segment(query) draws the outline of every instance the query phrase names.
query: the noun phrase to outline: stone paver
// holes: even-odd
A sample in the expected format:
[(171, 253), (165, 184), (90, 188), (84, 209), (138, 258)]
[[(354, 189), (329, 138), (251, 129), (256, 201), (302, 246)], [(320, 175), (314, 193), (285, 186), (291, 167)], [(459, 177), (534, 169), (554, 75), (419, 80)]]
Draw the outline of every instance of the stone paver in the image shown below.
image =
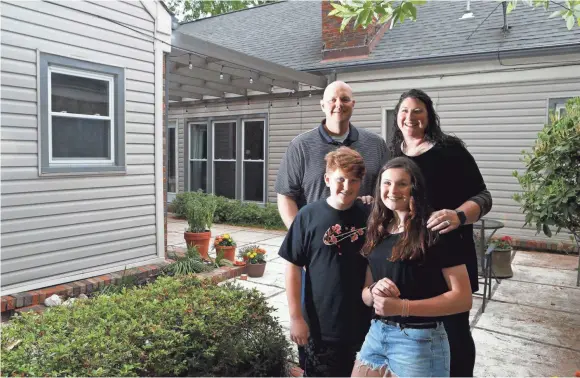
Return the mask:
[(238, 244), (245, 243), (259, 243), (265, 240), (273, 238), (279, 237), (279, 234), (263, 232), (251, 231), (240, 230), (236, 231), (232, 231), (230, 234)]
[(570, 348), (580, 350), (580, 316), (566, 312), (543, 309), (535, 307), (491, 301), (477, 323), (476, 329), (487, 330), (502, 333), (508, 333), (513, 336), (518, 337), (532, 341)]
[(578, 266), (578, 255), (566, 255), (528, 251), (517, 251), (512, 263), (516, 265), (522, 265), (566, 270), (576, 270)]
[(261, 284), (255, 282), (247, 281), (237, 278), (232, 280), (243, 288), (250, 289), (256, 289), (263, 293), (267, 298), (284, 292), (284, 290), (274, 286), (269, 286)]
[(533, 283), (506, 280), (502, 280), (497, 289), (494, 293), (491, 299), (510, 303), (526, 305), (551, 310), (555, 310), (572, 312), (580, 315), (580, 288), (573, 288), (558, 286), (552, 286)]
[[(572, 376), (579, 367), (580, 359), (580, 352), (557, 347), (512, 336), (484, 330), (474, 329), (473, 336), (476, 342), (476, 362), (474, 374), (477, 377), (541, 377)], [(510, 329), (504, 330), (509, 333)]]
[(267, 263), (263, 277), (248, 277), (248, 281), (258, 283), (264, 285), (275, 286), (284, 289), (285, 285), (284, 277), (285, 266), (281, 264), (275, 264)]
[(577, 271), (560, 269), (546, 268), (532, 266), (511, 264), (514, 275), (510, 281), (518, 281), (551, 285), (564, 286), (576, 288)]
[[(492, 299), (487, 302), (485, 313), (481, 312), (482, 298), (474, 296), (469, 318), (477, 352), (475, 376), (573, 376), (580, 366), (580, 289), (575, 286), (578, 257), (546, 253), (517, 251), (512, 262), (514, 278), (501, 280), (499, 284), (493, 283)], [(213, 230), (241, 235), (239, 247), (248, 244), (257, 244), (266, 249), (268, 262), (264, 276), (259, 278), (248, 278), (248, 281), (236, 280), (242, 287), (259, 289), (266, 296), (288, 339), (290, 322), (284, 285), (285, 260), (276, 256), (284, 234), (260, 230), (237, 228), (215, 224)], [(181, 243), (184, 235), (174, 232), (172, 242)], [(268, 238), (261, 240), (265, 233)]]
[(267, 245), (276, 246), (280, 247), (282, 244), (284, 240), (284, 236), (278, 236), (263, 240), (259, 243)]

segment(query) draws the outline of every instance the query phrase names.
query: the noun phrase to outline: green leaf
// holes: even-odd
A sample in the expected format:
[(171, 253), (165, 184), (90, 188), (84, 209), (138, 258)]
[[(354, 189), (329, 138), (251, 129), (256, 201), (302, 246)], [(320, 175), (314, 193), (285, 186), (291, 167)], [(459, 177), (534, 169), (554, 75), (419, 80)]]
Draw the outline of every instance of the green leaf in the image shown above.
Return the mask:
[(552, 237), (552, 233), (548, 225), (547, 224), (543, 224), (543, 231), (546, 236), (551, 237)]
[(568, 30), (571, 30), (573, 28), (575, 21), (575, 19), (573, 15), (571, 15), (567, 17), (566, 22), (568, 23), (566, 23)]
[(408, 3), (410, 5), (409, 10), (410, 13), (412, 18), (410, 18), (414, 21), (416, 20), (417, 10), (415, 6), (412, 5), (414, 4)]
[(560, 10), (553, 12), (549, 17), (549, 18), (553, 18), (561, 15), (562, 13), (562, 11), (558, 11)]
[(350, 21), (352, 17), (347, 17), (343, 19), (342, 24), (341, 22), (340, 32), (343, 32), (346, 27)]
[[(365, 28), (370, 24), (369, 19), (369, 15), (372, 15), (371, 10), (367, 8), (368, 9), (364, 9), (357, 19), (358, 23), (364, 27)], [(359, 20), (360, 17), (360, 22)]]

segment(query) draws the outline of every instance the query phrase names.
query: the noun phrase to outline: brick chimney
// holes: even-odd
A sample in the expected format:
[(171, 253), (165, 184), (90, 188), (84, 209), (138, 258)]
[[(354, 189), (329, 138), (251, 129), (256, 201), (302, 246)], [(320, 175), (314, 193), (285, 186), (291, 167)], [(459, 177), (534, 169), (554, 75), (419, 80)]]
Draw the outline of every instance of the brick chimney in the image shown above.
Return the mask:
[(353, 30), (353, 22), (350, 23), (341, 34), (340, 29), (342, 19), (334, 16), (328, 16), (328, 13), (334, 9), (329, 0), (323, 0), (321, 3), (322, 25), (322, 39), (323, 43), (322, 54), (322, 61), (326, 60), (355, 58), (367, 57), (377, 44), (389, 26), (390, 22), (381, 25), (374, 23), (371, 24), (365, 29), (359, 26), (356, 30)]

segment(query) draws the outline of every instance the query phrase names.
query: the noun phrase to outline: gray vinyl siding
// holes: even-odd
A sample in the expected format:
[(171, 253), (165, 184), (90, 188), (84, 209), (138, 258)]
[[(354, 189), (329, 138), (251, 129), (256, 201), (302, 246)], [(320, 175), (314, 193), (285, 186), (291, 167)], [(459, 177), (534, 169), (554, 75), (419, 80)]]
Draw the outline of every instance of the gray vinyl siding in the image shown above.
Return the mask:
[[(44, 1), (2, 1), (1, 52), (2, 57), (1, 78), (1, 169), (2, 197), (1, 211), (2, 287), (23, 285), (31, 281), (46, 280), (56, 276), (71, 275), (98, 269), (103, 266), (124, 265), (156, 258), (154, 150), (154, 46), (151, 38), (139, 33), (153, 34), (155, 22), (138, 1), (86, 1), (55, 3)], [(124, 68), (126, 77), (125, 106), (126, 174), (81, 175), (70, 177), (38, 177), (38, 126), (37, 49), (42, 52)], [(133, 30), (97, 16), (128, 24)]]
[[(486, 217), (500, 220), (505, 224), (505, 228), (497, 232), (498, 235), (507, 234), (530, 240), (570, 242), (569, 233), (563, 232), (550, 239), (541, 234), (536, 236), (535, 229), (522, 228), (525, 218), (518, 205), (513, 199), (513, 194), (521, 190), (512, 173), (515, 169), (523, 173), (522, 150), (530, 150), (547, 119), (548, 100), (554, 98), (566, 98), (580, 95), (580, 75), (563, 80), (543, 81), (540, 74), (537, 80), (509, 84), (477, 85), (448, 88), (424, 88), (435, 102), (443, 130), (462, 138), (476, 161), (493, 198), (493, 209)], [(268, 202), (276, 202), (276, 194), (273, 188), (280, 161), (290, 141), (299, 134), (317, 126), (324, 115), (320, 109), (319, 98), (314, 97), (301, 99), (298, 106), (295, 99), (275, 100), (269, 108), (267, 102), (228, 104), (229, 112), (224, 105), (193, 106), (185, 108), (170, 108), (170, 118), (214, 116), (250, 112), (269, 111), (268, 197)], [(356, 104), (352, 119), (353, 124), (382, 135), (383, 111), (394, 109), (402, 91), (355, 91)], [(178, 158), (183, 162), (183, 154)]]
[[(447, 133), (454, 134), (463, 140), (476, 161), (493, 198), (493, 209), (486, 217), (499, 220), (505, 224), (505, 228), (498, 231), (498, 235), (506, 234), (530, 240), (547, 241), (562, 241), (570, 243), (569, 234), (565, 231), (551, 238), (544, 237), (543, 233), (536, 235), (535, 229), (522, 228), (525, 218), (518, 203), (513, 199), (513, 195), (522, 189), (512, 173), (517, 169), (521, 174), (524, 170), (522, 150), (530, 151), (540, 131), (546, 122), (548, 99), (556, 98), (580, 96), (580, 74), (578, 77), (561, 80), (542, 81), (540, 76), (537, 81), (503, 85), (483, 85), (448, 88), (424, 88), (433, 100), (441, 120), (442, 129)], [(356, 97), (356, 105), (353, 118), (353, 124), (363, 126), (380, 125), (382, 121), (381, 108), (394, 109), (402, 91), (386, 92), (357, 92)]]
[[(169, 114), (170, 119), (178, 119), (186, 124), (189, 118), (226, 116), (230, 115), (234, 117), (238, 115), (268, 113), (268, 158), (267, 165), (268, 169), (267, 180), (268, 191), (267, 196), (268, 202), (276, 202), (276, 194), (274, 190), (274, 185), (281, 160), (290, 141), (298, 135), (318, 126), (324, 115), (320, 107), (319, 98), (313, 96), (300, 99), (300, 105), (296, 104), (298, 99), (294, 98), (273, 101), (270, 107), (268, 101), (256, 101), (249, 104), (244, 102), (228, 104), (228, 111), (225, 104), (208, 104), (207, 108), (203, 106), (191, 106), (184, 108), (170, 107)], [(355, 125), (377, 133), (381, 133), (381, 118), (379, 105), (379, 112), (366, 114), (355, 113), (352, 120)], [(187, 155), (182, 155), (181, 149), (183, 134), (180, 130), (180, 149), (179, 162), (187, 160)], [(180, 176), (180, 190), (184, 189), (183, 176)], [(358, 102), (360, 97), (356, 96)]]

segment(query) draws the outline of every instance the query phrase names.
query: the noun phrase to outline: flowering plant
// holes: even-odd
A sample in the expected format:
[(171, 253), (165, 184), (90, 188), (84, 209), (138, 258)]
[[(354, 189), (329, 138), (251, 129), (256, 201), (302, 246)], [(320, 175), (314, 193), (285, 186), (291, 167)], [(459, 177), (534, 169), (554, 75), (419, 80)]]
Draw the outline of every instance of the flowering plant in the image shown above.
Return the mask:
[(245, 247), (244, 247), (239, 251), (238, 256), (240, 257), (249, 264), (261, 264), (266, 262), (265, 256), (266, 252), (263, 248), (261, 248), (257, 245), (250, 245)]
[(498, 250), (507, 249), (511, 249), (512, 243), (513, 242), (511, 237), (509, 236), (504, 236), (500, 238), (492, 241), (491, 243), (495, 244), (495, 249), (500, 249)]
[(214, 241), (214, 249), (220, 246), (236, 246), (236, 242), (233, 239), (229, 234), (223, 234), (217, 236)]

